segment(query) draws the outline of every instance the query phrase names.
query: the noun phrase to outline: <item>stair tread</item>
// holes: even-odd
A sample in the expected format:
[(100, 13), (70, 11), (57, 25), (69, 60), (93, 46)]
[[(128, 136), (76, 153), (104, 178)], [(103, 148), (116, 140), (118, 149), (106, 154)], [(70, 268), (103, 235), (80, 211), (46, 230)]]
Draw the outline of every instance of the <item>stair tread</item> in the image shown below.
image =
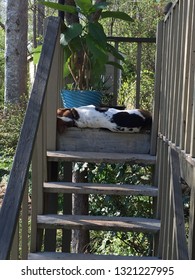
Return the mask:
[(81, 183), (63, 182), (45, 182), (44, 185), (44, 190), (45, 192), (54, 193), (67, 193), (88, 194), (97, 194), (118, 195), (133, 195), (156, 196), (158, 195), (158, 190), (156, 187), (147, 185), (131, 185), (123, 184), (125, 185), (111, 184)]
[(52, 228), (81, 229), (96, 230), (100, 230), (129, 231), (148, 232), (152, 232), (154, 233), (159, 231), (160, 227), (160, 221), (156, 219), (141, 218), (133, 217), (99, 216), (77, 215), (65, 215), (49, 214), (45, 215), (37, 215), (38, 228)]
[(140, 164), (150, 164), (154, 165), (156, 161), (156, 157), (148, 154), (142, 154), (122, 153), (110, 153), (96, 152), (92, 152), (62, 151), (47, 151), (47, 154), (48, 160), (55, 161), (59, 161), (59, 160), (63, 161), (82, 162), (94, 162), (98, 163), (105, 162), (113, 163), (128, 162)]
[(31, 260), (158, 260), (158, 258), (157, 257), (147, 256), (125, 256), (111, 255), (107, 255), (87, 254), (81, 254), (71, 253), (53, 252), (38, 252), (34, 253), (30, 253), (28, 256), (28, 259)]

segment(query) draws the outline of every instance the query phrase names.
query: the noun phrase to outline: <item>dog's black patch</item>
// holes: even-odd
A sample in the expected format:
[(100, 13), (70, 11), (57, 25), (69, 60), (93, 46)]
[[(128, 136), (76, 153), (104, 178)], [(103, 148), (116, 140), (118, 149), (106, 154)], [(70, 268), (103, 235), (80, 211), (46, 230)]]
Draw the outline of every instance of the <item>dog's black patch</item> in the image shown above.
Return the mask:
[(73, 119), (78, 120), (80, 116), (79, 115), (78, 111), (77, 110), (73, 108), (72, 110), (71, 108), (71, 112), (73, 116)]
[(104, 107), (95, 107), (95, 110), (101, 113), (107, 112), (108, 110), (108, 108)]
[(116, 126), (131, 128), (137, 127), (141, 127), (144, 126), (145, 122), (143, 118), (136, 114), (130, 114), (126, 112), (121, 112), (114, 114), (112, 118), (112, 122), (116, 123), (118, 125)]

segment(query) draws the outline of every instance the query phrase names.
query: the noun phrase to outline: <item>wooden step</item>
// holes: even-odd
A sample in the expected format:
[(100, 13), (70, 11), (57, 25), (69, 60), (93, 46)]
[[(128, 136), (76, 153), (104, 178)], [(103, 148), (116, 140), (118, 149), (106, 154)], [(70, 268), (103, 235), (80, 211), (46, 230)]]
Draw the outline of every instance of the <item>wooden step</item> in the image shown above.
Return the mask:
[(158, 260), (158, 258), (157, 257), (147, 256), (140, 256), (142, 257), (136, 256), (125, 256), (111, 255), (107, 255), (87, 254), (80, 254), (70, 253), (52, 252), (38, 252), (34, 253), (30, 253), (28, 256), (28, 260)]
[(66, 193), (87, 194), (95, 194), (116, 195), (139, 195), (156, 197), (158, 194), (158, 190), (156, 187), (145, 185), (128, 185), (106, 184), (99, 184), (93, 183), (95, 184), (87, 183), (79, 183), (59, 182), (46, 182), (48, 183), (44, 183), (44, 191), (48, 193)]
[(82, 162), (88, 162), (103, 163), (101, 162), (110, 163), (128, 163), (135, 164), (150, 165), (154, 165), (156, 161), (156, 157), (148, 154), (137, 154), (127, 153), (125, 154), (121, 153), (117, 153), (87, 152), (65, 151), (47, 151), (47, 156), (49, 161), (61, 161)]
[(160, 229), (160, 221), (155, 219), (140, 218), (130, 217), (118, 217), (98, 216), (76, 215), (64, 215), (48, 214), (46, 215), (38, 215), (37, 218), (38, 228), (63, 229), (76, 229), (97, 230), (101, 230), (124, 231), (148, 232), (157, 233)]
[(99, 129), (84, 128), (80, 128), (72, 127), (73, 128), (68, 128), (65, 132), (61, 134), (57, 134), (57, 149), (60, 150), (66, 151), (66, 150), (70, 151), (103, 152), (107, 152), (130, 153), (137, 153), (148, 154), (150, 150), (151, 137), (150, 133), (125, 133), (111, 132), (107, 130)]

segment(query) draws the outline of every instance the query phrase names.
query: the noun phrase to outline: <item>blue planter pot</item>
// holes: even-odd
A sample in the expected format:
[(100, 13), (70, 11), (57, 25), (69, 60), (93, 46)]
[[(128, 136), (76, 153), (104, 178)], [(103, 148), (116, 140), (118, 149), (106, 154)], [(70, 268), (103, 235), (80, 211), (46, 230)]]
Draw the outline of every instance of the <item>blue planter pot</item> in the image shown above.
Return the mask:
[(61, 92), (61, 96), (63, 103), (64, 107), (67, 108), (77, 107), (89, 105), (99, 106), (101, 104), (102, 94), (101, 92), (97, 91), (89, 91), (71, 90), (64, 90), (64, 88)]

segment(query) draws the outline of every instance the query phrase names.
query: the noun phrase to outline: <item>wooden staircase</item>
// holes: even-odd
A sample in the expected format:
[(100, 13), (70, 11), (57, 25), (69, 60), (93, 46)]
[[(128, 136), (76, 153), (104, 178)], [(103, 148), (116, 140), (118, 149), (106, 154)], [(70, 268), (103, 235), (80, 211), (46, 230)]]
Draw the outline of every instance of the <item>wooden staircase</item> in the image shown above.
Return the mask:
[[(44, 243), (44, 232), (49, 230), (53, 235), (55, 231), (60, 229), (67, 234), (74, 230), (92, 230), (134, 232), (150, 233), (157, 237), (160, 229), (160, 221), (156, 219), (152, 219), (140, 217), (103, 216), (79, 215), (72, 215), (70, 208), (68, 214), (57, 213), (56, 209), (50, 207), (42, 214), (37, 215), (37, 231), (42, 233), (41, 242)], [(134, 136), (121, 134), (121, 138), (120, 149), (126, 150), (124, 138), (129, 137), (128, 146), (131, 141), (131, 137), (136, 137), (137, 139), (131, 148), (128, 147), (128, 153), (116, 152), (105, 152), (99, 151), (99, 145), (96, 146), (95, 151), (91, 152), (87, 151), (87, 146), (81, 151), (78, 150), (78, 145), (75, 150), (53, 151), (47, 151), (47, 164), (55, 166), (61, 163), (71, 164), (76, 162), (111, 163), (120, 163), (137, 164), (145, 166), (150, 165), (155, 166), (156, 158), (147, 153), (143, 154), (136, 153), (132, 153), (135, 149), (135, 145), (138, 146), (144, 145), (142, 134)], [(158, 190), (155, 186), (141, 185), (134, 185), (102, 184), (79, 182), (61, 182), (52, 180), (44, 183), (43, 188), (44, 196), (54, 195), (53, 201), (55, 201), (57, 195), (61, 194), (67, 196), (71, 199), (71, 194), (84, 195), (94, 194), (134, 196), (148, 196), (156, 198), (158, 194)], [(156, 256), (145, 256), (141, 257), (133, 256), (124, 256), (102, 255), (87, 254), (64, 252), (55, 252), (55, 244), (53, 248), (47, 245), (48, 251), (40, 250), (42, 246), (40, 243), (37, 247), (40, 251), (33, 252), (29, 254), (29, 259), (156, 259)], [(63, 138), (63, 145), (58, 144), (58, 148), (69, 148), (70, 137), (73, 133), (77, 133), (77, 139), (81, 139), (88, 130), (82, 130), (73, 128), (65, 133), (66, 137), (57, 135)], [(104, 132), (107, 136), (106, 145), (110, 143), (109, 138), (118, 137), (118, 133)], [(88, 145), (94, 141), (94, 136), (88, 136)], [(49, 203), (53, 200), (50, 198)], [(106, 147), (107, 151), (110, 148)]]

